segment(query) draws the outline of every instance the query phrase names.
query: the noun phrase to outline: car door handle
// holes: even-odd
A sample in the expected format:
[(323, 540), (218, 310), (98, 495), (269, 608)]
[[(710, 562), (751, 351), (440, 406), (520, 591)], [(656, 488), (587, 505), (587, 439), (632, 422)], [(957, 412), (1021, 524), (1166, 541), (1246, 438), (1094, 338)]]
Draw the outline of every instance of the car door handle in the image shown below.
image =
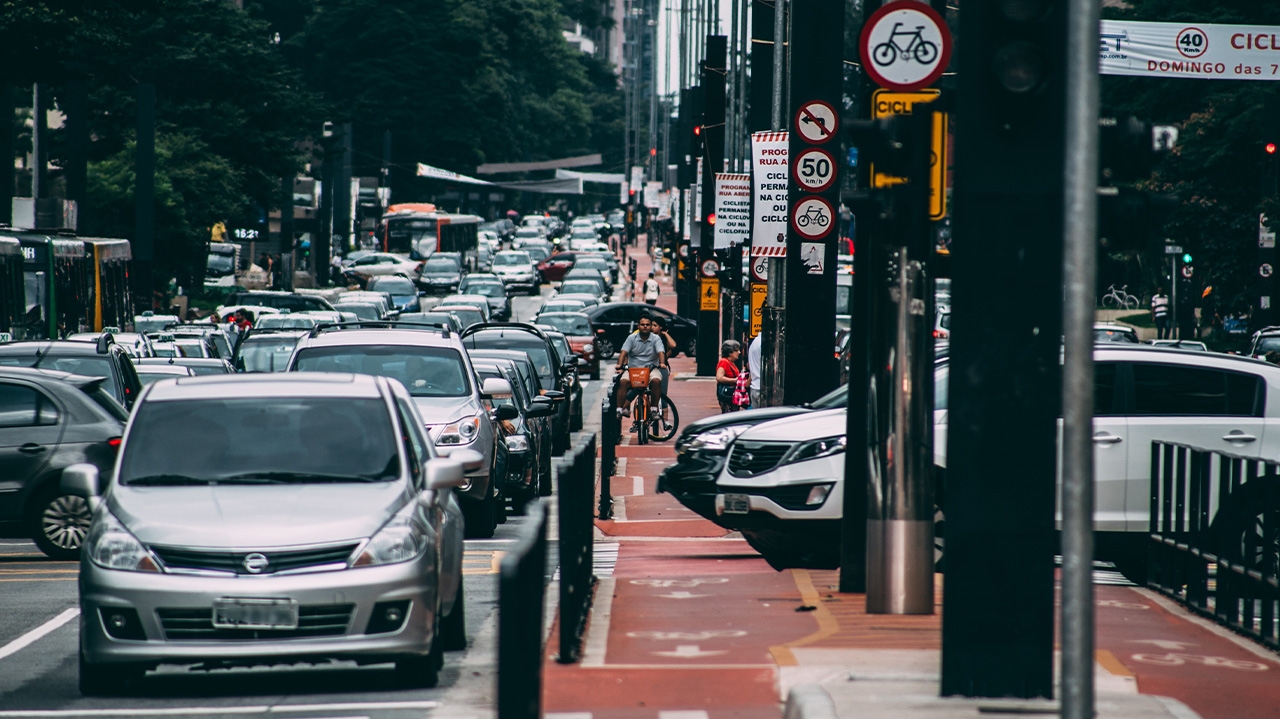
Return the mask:
[(22, 445), (18, 449), (18, 451), (24, 454), (37, 454), (46, 451), (47, 448), (41, 445), (33, 443), (27, 443)]
[(1244, 443), (1256, 441), (1256, 436), (1245, 434), (1239, 431), (1234, 431), (1222, 437), (1223, 440), (1231, 442), (1240, 442)]
[(1095, 434), (1092, 439), (1095, 443), (1110, 444), (1118, 443), (1123, 441), (1122, 437), (1109, 434)]

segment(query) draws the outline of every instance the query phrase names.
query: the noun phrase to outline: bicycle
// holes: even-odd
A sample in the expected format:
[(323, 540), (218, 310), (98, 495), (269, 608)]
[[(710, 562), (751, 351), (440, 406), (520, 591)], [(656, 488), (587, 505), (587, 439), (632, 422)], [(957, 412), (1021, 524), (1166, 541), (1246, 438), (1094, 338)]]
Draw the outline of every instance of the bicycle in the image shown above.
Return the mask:
[[(904, 61), (912, 59), (923, 65), (929, 65), (937, 59), (938, 53), (938, 48), (936, 44), (923, 38), (924, 26), (918, 26), (914, 32), (899, 31), (903, 23), (895, 23), (888, 40), (876, 46), (873, 50), (873, 60), (877, 66), (887, 67), (895, 62), (899, 57)], [(898, 37), (907, 37), (912, 39), (904, 48), (896, 42)]]
[(637, 433), (638, 443), (644, 446), (651, 438), (655, 441), (667, 441), (675, 435), (679, 425), (679, 417), (677, 408), (670, 398), (664, 396), (656, 408), (651, 404), (652, 400), (649, 388), (650, 368), (629, 368), (626, 377), (629, 384), (627, 399), (631, 404), (631, 415), (633, 419), (632, 431)]
[(1109, 286), (1109, 292), (1102, 299), (1102, 307), (1109, 309), (1137, 309), (1141, 304), (1140, 298), (1134, 295), (1127, 293), (1127, 284), (1122, 286), (1118, 291), (1113, 284)]

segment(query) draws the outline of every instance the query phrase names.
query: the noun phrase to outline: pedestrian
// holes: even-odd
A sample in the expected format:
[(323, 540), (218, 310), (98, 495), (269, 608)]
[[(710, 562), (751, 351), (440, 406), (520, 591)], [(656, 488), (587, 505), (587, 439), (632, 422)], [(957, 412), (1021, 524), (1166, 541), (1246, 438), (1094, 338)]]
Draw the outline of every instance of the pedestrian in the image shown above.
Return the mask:
[(741, 354), (741, 344), (734, 340), (727, 340), (721, 344), (721, 358), (716, 368), (717, 398), (722, 413), (737, 411), (739, 407), (733, 403), (733, 399), (739, 373), (737, 362)]
[(750, 407), (755, 408), (764, 407), (761, 397), (762, 355), (762, 332), (750, 342), (747, 353), (748, 371), (750, 375)]
[(650, 270), (648, 277), (643, 286), (643, 296), (645, 304), (656, 305), (660, 292), (660, 287), (658, 282), (655, 278), (655, 273)]
[(342, 256), (335, 254), (331, 256), (330, 264), (331, 282), (336, 286), (343, 286), (345, 283), (343, 279), (343, 273)]
[(1170, 338), (1172, 334), (1170, 330), (1169, 316), (1170, 310), (1170, 304), (1168, 296), (1164, 294), (1162, 287), (1158, 287), (1151, 300), (1151, 309), (1155, 326), (1158, 332), (1158, 339), (1163, 339)]

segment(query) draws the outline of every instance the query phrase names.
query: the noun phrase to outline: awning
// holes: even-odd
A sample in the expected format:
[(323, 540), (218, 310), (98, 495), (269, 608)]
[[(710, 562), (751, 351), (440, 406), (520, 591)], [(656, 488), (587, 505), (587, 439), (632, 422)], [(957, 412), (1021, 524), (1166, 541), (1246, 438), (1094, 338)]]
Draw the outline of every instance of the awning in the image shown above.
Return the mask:
[(556, 169), (556, 179), (580, 179), (584, 182), (617, 185), (626, 182), (625, 174), (619, 173), (596, 173), (582, 172), (560, 169)]
[(545, 161), (514, 163), (488, 163), (478, 166), (476, 170), (477, 174), (495, 174), (517, 172), (526, 172), (562, 168), (602, 165), (602, 154), (595, 154)]
[(579, 195), (583, 195), (583, 180), (579, 178), (569, 178), (565, 179), (556, 179), (529, 181), (520, 181), (493, 183), (495, 186), (507, 189), (541, 193)]
[(463, 175), (450, 171), (435, 167), (422, 163), (417, 163), (417, 176), (440, 180), (479, 185), (492, 186), (492, 183)]

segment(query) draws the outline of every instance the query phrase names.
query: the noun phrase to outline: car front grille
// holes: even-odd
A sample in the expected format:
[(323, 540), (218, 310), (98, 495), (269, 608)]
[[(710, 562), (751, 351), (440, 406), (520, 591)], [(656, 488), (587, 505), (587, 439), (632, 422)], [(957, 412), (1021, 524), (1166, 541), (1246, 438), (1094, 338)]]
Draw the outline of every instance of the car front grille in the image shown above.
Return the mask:
[(736, 487), (721, 485), (717, 488), (723, 494), (746, 494), (766, 498), (788, 511), (810, 511), (820, 509), (825, 502), (817, 504), (808, 504), (807, 500), (814, 487), (820, 485), (811, 484), (789, 485), (773, 487)]
[(355, 608), (355, 604), (337, 604), (333, 605), (309, 605), (299, 607), (298, 628), (286, 630), (255, 630), (214, 628), (212, 621), (212, 609), (208, 607), (194, 608), (160, 608), (156, 610), (166, 639), (176, 641), (264, 641), (345, 635)]
[[(166, 568), (230, 572), (243, 575), (267, 575), (280, 572), (341, 563), (345, 563), (357, 545), (356, 543), (293, 550), (266, 550), (259, 552), (241, 550), (220, 552), (216, 551), (194, 550), (157, 546), (150, 547)], [(266, 557), (266, 566), (259, 572), (249, 572), (245, 565), (245, 558), (253, 554), (260, 554)]]
[(773, 469), (791, 447), (791, 443), (749, 442), (735, 442), (728, 464), (730, 472), (735, 476), (744, 477), (755, 476)]

